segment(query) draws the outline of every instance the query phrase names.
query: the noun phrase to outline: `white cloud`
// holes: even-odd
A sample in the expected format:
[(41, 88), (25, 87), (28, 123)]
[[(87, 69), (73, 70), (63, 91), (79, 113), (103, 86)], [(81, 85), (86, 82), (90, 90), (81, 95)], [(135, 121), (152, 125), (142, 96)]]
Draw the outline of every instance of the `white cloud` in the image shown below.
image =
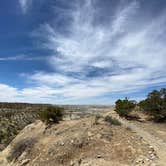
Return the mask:
[[(132, 1), (124, 6), (119, 6), (114, 15), (113, 20), (109, 21), (106, 25), (102, 25), (94, 24), (95, 15), (98, 9), (92, 6), (92, 1), (85, 0), (83, 6), (76, 5), (76, 9), (72, 12), (70, 14), (72, 22), (68, 28), (69, 34), (67, 35), (59, 33), (57, 30), (48, 24), (43, 25), (40, 29), (40, 36), (42, 33), (45, 40), (43, 44), (44, 47), (53, 51), (57, 55), (50, 57), (49, 64), (57, 71), (61, 73), (43, 73), (42, 72), (36, 73), (28, 78), (34, 81), (38, 84), (48, 86), (56, 92), (54, 95), (58, 94), (69, 100), (76, 100), (91, 97), (101, 96), (108, 93), (117, 92), (129, 92), (136, 91), (149, 86), (162, 85), (166, 83), (165, 66), (166, 68), (165, 55), (166, 51), (164, 42), (160, 40), (161, 35), (164, 35), (166, 22), (165, 13), (163, 13), (158, 18), (154, 18), (153, 22), (133, 21), (137, 19), (137, 15), (141, 11), (139, 1)], [(96, 77), (86, 77), (95, 67), (94, 72), (102, 72)], [(135, 22), (139, 28), (133, 29)], [(71, 75), (77, 75), (76, 79)]]
[(91, 65), (98, 68), (107, 68), (113, 66), (113, 65), (112, 61), (107, 61), (109, 60), (105, 61), (107, 60), (103, 61), (98, 61), (93, 63), (93, 61)]
[(18, 56), (4, 57), (0, 57), (0, 61), (14, 61), (23, 59), (25, 56), (23, 55), (18, 55)]
[(71, 77), (66, 76), (58, 73), (47, 73), (40, 72), (36, 73), (30, 76), (28, 76), (28, 79), (32, 79), (31, 80), (39, 82), (39, 83), (48, 85), (61, 86), (70, 84), (76, 82), (77, 80)]
[[(20, 89), (4, 84), (0, 84), (0, 93), (1, 91), (0, 97), (0, 101), (3, 102), (23, 102), (40, 103), (56, 103), (56, 96), (53, 95), (57, 95), (59, 92), (54, 89), (51, 88), (47, 86), (43, 86), (27, 88)], [(57, 97), (57, 100), (59, 103), (58, 99)]]
[(124, 7), (122, 7), (120, 6), (116, 13), (115, 17), (112, 24), (112, 32), (115, 34), (120, 33), (126, 31), (128, 27), (128, 23), (131, 21), (133, 15), (136, 13), (138, 8), (139, 8), (139, 3), (135, 0), (134, 0), (129, 4), (128, 4)]
[(29, 5), (30, 5), (32, 0), (18, 0), (21, 8), (24, 14), (25, 12), (26, 14), (27, 9), (28, 11)]
[[(137, 9), (139, 5), (136, 1), (134, 1), (124, 7), (116, 13), (113, 21), (104, 26), (93, 25), (94, 14), (96, 9), (92, 6), (91, 1), (84, 1), (86, 5), (77, 8), (71, 15), (73, 21), (70, 28), (70, 34), (66, 36), (58, 33), (54, 28), (47, 24), (43, 26), (44, 36), (47, 36), (47, 41), (43, 44), (48, 48), (59, 53), (59, 56), (54, 56), (50, 59), (50, 63), (51, 63), (53, 67), (58, 68), (63, 71), (74, 72), (74, 71), (81, 72), (85, 72), (87, 66), (94, 66), (97, 62), (97, 66), (107, 62), (111, 62), (111, 58), (115, 58), (114, 57), (113, 53), (119, 51), (122, 53), (120, 49), (121, 46), (114, 46), (114, 40), (118, 38), (118, 35), (120, 35), (123, 28), (126, 27), (123, 31), (127, 29), (128, 23), (134, 18), (133, 16)], [(102, 60), (104, 62), (98, 62)], [(104, 61), (101, 59), (106, 59)], [(116, 55), (119, 56), (121, 55)]]
[(35, 60), (38, 61), (43, 60), (47, 60), (47, 57), (41, 56), (34, 56), (22, 55), (18, 55), (16, 56), (12, 56), (4, 57), (0, 57), (0, 61), (21, 61), (19, 60), (27, 61), (31, 61)]
[(7, 101), (11, 100), (17, 96), (18, 94), (18, 93), (17, 89), (8, 85), (4, 84), (0, 84), (0, 94), (1, 92), (0, 96), (0, 100), (3, 101)]

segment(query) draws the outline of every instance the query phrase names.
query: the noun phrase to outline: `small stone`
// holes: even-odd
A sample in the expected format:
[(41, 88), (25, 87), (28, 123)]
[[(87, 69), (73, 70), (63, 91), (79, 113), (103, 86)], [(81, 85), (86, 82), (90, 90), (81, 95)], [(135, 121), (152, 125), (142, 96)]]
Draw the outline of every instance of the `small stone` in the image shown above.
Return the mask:
[(97, 158), (101, 158), (103, 157), (99, 154), (98, 153)]
[(151, 160), (153, 160), (157, 157), (153, 154), (151, 154), (149, 158)]
[(91, 137), (93, 134), (90, 132), (88, 132), (88, 137)]
[(151, 154), (154, 152), (150, 151), (147, 153)]
[(70, 163), (70, 166), (74, 166), (74, 162), (72, 160)]
[(63, 146), (64, 146), (64, 142), (61, 142), (60, 145)]
[(150, 149), (154, 149), (153, 146), (149, 146)]

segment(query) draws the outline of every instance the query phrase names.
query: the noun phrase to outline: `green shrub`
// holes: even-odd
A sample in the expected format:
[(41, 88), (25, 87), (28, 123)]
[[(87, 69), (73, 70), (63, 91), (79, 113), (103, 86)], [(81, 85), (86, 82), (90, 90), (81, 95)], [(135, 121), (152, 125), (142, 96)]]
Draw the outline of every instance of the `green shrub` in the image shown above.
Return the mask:
[(48, 124), (54, 123), (58, 123), (61, 119), (62, 121), (64, 110), (62, 107), (52, 106), (48, 106), (48, 107), (40, 111), (39, 112), (39, 116), (42, 121)]
[(126, 98), (124, 100), (120, 100), (120, 99), (116, 101), (115, 111), (121, 116), (123, 117), (127, 117), (131, 111), (135, 108), (136, 104), (135, 101), (131, 101)]
[(147, 98), (144, 100), (140, 101), (139, 105), (142, 109), (145, 112), (152, 116), (154, 120), (158, 122), (166, 120), (166, 89), (164, 88), (159, 91), (155, 90), (148, 94)]
[(113, 125), (121, 125), (121, 121), (120, 123), (117, 119), (110, 117), (112, 116), (106, 116), (104, 120), (110, 124)]

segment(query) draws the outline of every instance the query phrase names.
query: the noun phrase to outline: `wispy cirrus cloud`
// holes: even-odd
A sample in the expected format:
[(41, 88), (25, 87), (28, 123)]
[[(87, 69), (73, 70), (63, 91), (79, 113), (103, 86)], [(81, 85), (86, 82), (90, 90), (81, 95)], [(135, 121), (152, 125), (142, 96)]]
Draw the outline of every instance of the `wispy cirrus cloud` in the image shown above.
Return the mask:
[(123, 7), (122, 6), (120, 11), (119, 8), (112, 20), (107, 25), (101, 26), (103, 25), (94, 25), (95, 13), (97, 13), (97, 9), (92, 6), (92, 1), (84, 1), (84, 6), (77, 5), (76, 11), (71, 12), (71, 16), (72, 22), (68, 29), (70, 33), (69, 35), (59, 34), (54, 28), (47, 24), (42, 27), (42, 31), (44, 32), (44, 36), (47, 36), (46, 44), (45, 42), (44, 45), (46, 48), (50, 49), (56, 53), (57, 51), (58, 56), (54, 56), (50, 59), (50, 63), (57, 68), (61, 70), (71, 72), (75, 71), (80, 72), (86, 72), (87, 67), (97, 67), (105, 65), (109, 63), (113, 65), (116, 52), (120, 50), (122, 46), (116, 46), (123, 37), (123, 33), (128, 33), (128, 24), (131, 20), (135, 18), (136, 11), (139, 7), (139, 4), (135, 1), (132, 2)]
[[(65, 75), (78, 75), (78, 81), (73, 84), (74, 89), (79, 92), (79, 96), (85, 97), (82, 92), (92, 88), (95, 93), (90, 93), (93, 97), (107, 93), (129, 90), (127, 91), (138, 90), (148, 86), (164, 84), (166, 81), (165, 68), (166, 64), (164, 60), (166, 51), (164, 47), (164, 42), (160, 40), (161, 36), (165, 33), (166, 20), (163, 13), (152, 21), (145, 22), (144, 20), (137, 22), (137, 18), (141, 10), (141, 4), (137, 0), (118, 7), (114, 15), (112, 20), (108, 20), (108, 24), (102, 25), (93, 22), (95, 21), (98, 8), (93, 6), (92, 1), (85, 1), (83, 6), (76, 5), (76, 10), (70, 13), (72, 22), (68, 28), (69, 34), (61, 34), (55, 28), (48, 24), (43, 25), (41, 29), (44, 35), (45, 40), (44, 47), (53, 51), (57, 55), (50, 57), (50, 64), (57, 72), (57, 70)], [(71, 89), (68, 85), (64, 88)], [(96, 88), (94, 85), (95, 82)]]
[(12, 56), (4, 57), (0, 57), (0, 61), (21, 61), (19, 60), (23, 61), (27, 61), (40, 60), (47, 60), (48, 57), (40, 56), (32, 56), (22, 55), (18, 55), (16, 56)]

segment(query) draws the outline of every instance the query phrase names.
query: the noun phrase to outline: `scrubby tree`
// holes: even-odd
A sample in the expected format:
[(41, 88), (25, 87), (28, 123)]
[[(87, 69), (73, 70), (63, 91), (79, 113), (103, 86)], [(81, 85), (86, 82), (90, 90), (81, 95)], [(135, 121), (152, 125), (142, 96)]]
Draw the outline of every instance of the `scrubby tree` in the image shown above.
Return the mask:
[(160, 121), (166, 120), (166, 89), (164, 88), (163, 87), (160, 91), (156, 90), (155, 90), (148, 94), (147, 98), (144, 100), (140, 101), (139, 105), (142, 109), (144, 111), (149, 114), (153, 116), (154, 120), (159, 122)]
[(131, 100), (128, 100), (128, 98), (123, 99), (125, 100), (118, 99), (120, 100), (117, 100), (115, 104), (116, 104), (115, 109), (115, 110), (120, 116), (127, 117), (131, 111), (135, 108), (136, 104), (136, 102)]
[(58, 123), (61, 119), (62, 121), (64, 110), (62, 107), (53, 106), (49, 106), (44, 109), (40, 111), (39, 112), (39, 116), (42, 121), (48, 124), (54, 123)]

